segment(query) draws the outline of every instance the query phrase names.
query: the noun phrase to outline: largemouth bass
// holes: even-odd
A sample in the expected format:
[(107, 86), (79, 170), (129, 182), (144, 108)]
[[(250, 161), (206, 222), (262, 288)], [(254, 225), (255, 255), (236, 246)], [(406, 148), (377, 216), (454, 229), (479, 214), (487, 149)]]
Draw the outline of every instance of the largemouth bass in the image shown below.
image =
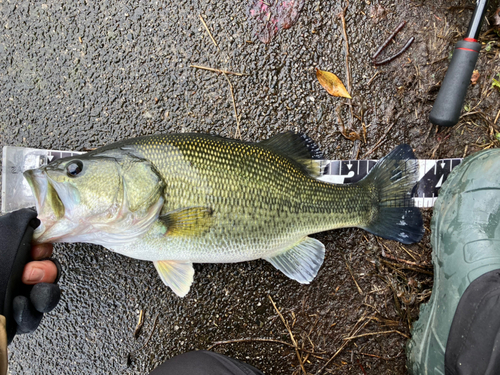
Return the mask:
[(394, 203), (408, 198), (417, 178), (417, 165), (411, 148), (406, 145), (399, 146), (379, 162), (364, 179), (354, 184), (336, 185), (316, 180), (320, 173), (319, 164), (311, 160), (321, 157), (321, 152), (309, 138), (300, 134), (284, 133), (256, 144), (202, 134), (179, 134), (147, 136), (123, 141), (100, 148), (86, 154), (58, 160), (44, 167), (24, 172), (36, 198), (36, 207), (41, 224), (34, 234), (36, 242), (83, 242), (101, 245), (113, 251), (137, 259), (153, 261), (162, 281), (181, 297), (187, 294), (193, 281), (193, 263), (221, 263), (246, 261), (263, 258), (290, 278), (308, 284), (316, 275), (324, 260), (325, 246), (308, 234), (344, 227), (358, 227), (385, 238), (397, 240), (405, 244), (419, 241), (423, 234), (423, 223), (419, 209), (415, 207), (397, 207)]

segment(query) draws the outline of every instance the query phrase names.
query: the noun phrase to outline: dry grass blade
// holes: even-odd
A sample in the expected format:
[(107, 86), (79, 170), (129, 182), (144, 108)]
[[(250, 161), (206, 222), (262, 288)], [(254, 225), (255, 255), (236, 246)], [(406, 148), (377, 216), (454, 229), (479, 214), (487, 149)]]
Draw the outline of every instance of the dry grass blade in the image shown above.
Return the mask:
[(303, 361), (301, 356), (299, 350), (297, 343), (291, 330), (287, 322), (277, 307), (272, 298), (269, 294), (268, 297), (272, 304), (275, 310), (279, 316), (288, 332), (293, 344), (295, 348), (296, 354), (300, 364), (302, 370), (304, 375), (308, 375), (304, 367)]
[(202, 16), (200, 14), (199, 17), (207, 32), (212, 41), (217, 48), (219, 48), (218, 45), (213, 37), (211, 33)]
[(352, 340), (358, 338), (369, 336), (380, 335), (384, 334), (397, 333), (408, 339), (410, 339), (410, 337), (403, 333), (399, 331), (395, 330), (389, 330), (391, 331), (372, 332), (367, 333), (343, 338), (343, 340)]
[(228, 82), (230, 89), (231, 96), (232, 100), (233, 108), (236, 120), (237, 126), (235, 133), (235, 138), (237, 138), (241, 139), (241, 136), (239, 118), (235, 100), (233, 86), (226, 73), (223, 73), (225, 77)]
[(225, 70), (213, 68), (202, 66), (191, 64), (190, 67), (200, 69), (214, 72), (222, 74), (226, 74), (238, 76), (247, 76), (250, 74), (233, 72)]
[(358, 290), (359, 294), (363, 295), (364, 294), (363, 291), (358, 284), (354, 276), (354, 274), (351, 268), (346, 259), (345, 260), (346, 266), (356, 286)]
[[(345, 340), (343, 344), (341, 346), (335, 353), (320, 369), (316, 374), (316, 375), (320, 375), (325, 369), (338, 355), (350, 342), (350, 340)], [(364, 313), (362, 317), (358, 320), (350, 332), (349, 335), (350, 337), (354, 333), (360, 332), (370, 321), (369, 319), (365, 321), (366, 322), (359, 327), (358, 326), (359, 323), (366, 319), (366, 313)]]
[(361, 157), (364, 158), (365, 158), (371, 154), (386, 141), (386, 137), (395, 124), (396, 123), (392, 123), (388, 128), (384, 134), (376, 144), (367, 152)]
[(139, 335), (141, 330), (144, 323), (144, 311), (141, 309), (139, 317), (138, 322), (135, 329), (133, 334), (134, 338), (137, 338)]
[(160, 314), (156, 314), (155, 318), (154, 319), (153, 327), (148, 338), (141, 348), (140, 348), (141, 350), (146, 347), (146, 346), (149, 342), (156, 328), (157, 322), (159, 315)]

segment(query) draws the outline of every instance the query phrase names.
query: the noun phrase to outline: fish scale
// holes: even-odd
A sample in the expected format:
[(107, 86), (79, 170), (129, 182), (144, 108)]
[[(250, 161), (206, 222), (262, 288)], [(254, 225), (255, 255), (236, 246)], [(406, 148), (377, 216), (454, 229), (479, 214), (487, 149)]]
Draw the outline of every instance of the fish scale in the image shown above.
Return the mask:
[[(308, 234), (344, 227), (360, 227), (383, 237), (409, 243), (420, 240), (423, 232), (422, 219), (419, 210), (413, 207), (393, 207), (386, 197), (404, 200), (409, 194), (418, 177), (413, 153), (407, 144), (400, 146), (377, 164), (366, 178), (354, 184), (336, 185), (318, 180), (320, 169), (311, 159), (321, 157), (321, 153), (310, 139), (300, 134), (286, 133), (258, 143), (250, 143), (203, 134), (177, 134), (148, 136), (123, 141), (97, 149), (84, 155), (58, 160), (45, 167), (25, 173), (37, 198), (37, 209), (44, 228), (36, 235), (39, 241), (76, 241), (100, 244), (116, 252), (138, 259), (153, 261), (163, 281), (179, 296), (184, 296), (189, 290), (194, 274), (192, 263), (238, 262), (263, 258), (288, 276), (302, 283), (309, 283), (315, 276), (324, 259), (324, 245)], [(47, 198), (39, 197), (46, 191), (54, 192)], [(54, 220), (55, 207), (60, 217)]]
[[(196, 238), (171, 240), (163, 252), (165, 259), (184, 260), (190, 259), (195, 262), (208, 262), (218, 253), (222, 262), (237, 262), (269, 255), (270, 249), (277, 251), (310, 233), (344, 227), (361, 226), (367, 222), (369, 214), (360, 215), (360, 211), (368, 214), (372, 205), (370, 193), (357, 186), (339, 186), (321, 182), (305, 174), (287, 158), (255, 145), (211, 138), (201, 135), (181, 135), (147, 138), (133, 146), (141, 156), (152, 161), (166, 182), (167, 197), (162, 212), (167, 213), (183, 207), (214, 206), (214, 221), (216, 225), (207, 232)], [(162, 144), (170, 150), (166, 153), (160, 148)], [(233, 249), (246, 249), (247, 255)], [(220, 247), (221, 238), (229, 239)]]

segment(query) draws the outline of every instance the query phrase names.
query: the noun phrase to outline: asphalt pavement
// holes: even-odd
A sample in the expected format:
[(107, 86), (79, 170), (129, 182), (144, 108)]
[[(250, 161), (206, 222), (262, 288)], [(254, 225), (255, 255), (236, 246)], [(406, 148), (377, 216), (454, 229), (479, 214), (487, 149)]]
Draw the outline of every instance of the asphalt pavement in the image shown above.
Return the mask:
[[(296, 25), (281, 31), (268, 45), (259, 41), (247, 19), (248, 1), (181, 0), (177, 1), (15, 1), (0, 1), (0, 145), (84, 151), (129, 137), (166, 132), (206, 132), (255, 142), (286, 130), (303, 131), (316, 141), (329, 159), (372, 158), (380, 158), (401, 142), (407, 142), (415, 148), (419, 157), (429, 157), (437, 142), (427, 118), (438, 84), (444, 73), (449, 49), (465, 29), (470, 16), (469, 1), (434, 1), (398, 2), (389, 0), (307, 1)], [(250, 339), (246, 342), (221, 344), (213, 349), (248, 362), (269, 374), (289, 374), (301, 371), (294, 349), (271, 340), (291, 341), (269, 299), (269, 295), (290, 322), (299, 342), (308, 350), (317, 350), (304, 364), (308, 371), (315, 374), (342, 345), (342, 338), (369, 308), (362, 304), (379, 295), (369, 290), (383, 281), (371, 276), (370, 254), (380, 251), (373, 236), (352, 228), (316, 236), (327, 245), (326, 261), (315, 282), (304, 286), (286, 278), (265, 261), (230, 264), (198, 264), (190, 293), (181, 300), (163, 285), (151, 263), (122, 257), (98, 246), (81, 244), (57, 244), (54, 252), (65, 270), (60, 283), (64, 297), (56, 310), (45, 317), (40, 328), (32, 335), (18, 336), (10, 347), (10, 374), (146, 374), (169, 357), (189, 350), (210, 348), (216, 341)], [(359, 362), (372, 372), (404, 374), (404, 338), (397, 335), (362, 341), (363, 348), (392, 362), (362, 355), (353, 343), (326, 368), (333, 373), (361, 373)], [(339, 12), (348, 5), (346, 14), (353, 103), (351, 113), (348, 100), (330, 97), (316, 81), (315, 68), (334, 72), (346, 83), (345, 44)], [(375, 49), (403, 19), (408, 24), (387, 53), (395, 52), (411, 35), (417, 38), (411, 48), (395, 62), (377, 69), (369, 59)], [(401, 321), (393, 300), (382, 295), (386, 317)], [(146, 321), (137, 338), (133, 335), (142, 309)], [(193, 64), (245, 75), (222, 74), (197, 68)], [(218, 46), (214, 44), (200, 19), (201, 15)], [(356, 131), (359, 139), (353, 141), (343, 137)], [(463, 148), (458, 149), (446, 157), (462, 156)], [(352, 280), (355, 276), (364, 294), (360, 294)], [(252, 342), (252, 338), (269, 338), (270, 342)], [(235, 114), (229, 79), (232, 86), (238, 121)]]

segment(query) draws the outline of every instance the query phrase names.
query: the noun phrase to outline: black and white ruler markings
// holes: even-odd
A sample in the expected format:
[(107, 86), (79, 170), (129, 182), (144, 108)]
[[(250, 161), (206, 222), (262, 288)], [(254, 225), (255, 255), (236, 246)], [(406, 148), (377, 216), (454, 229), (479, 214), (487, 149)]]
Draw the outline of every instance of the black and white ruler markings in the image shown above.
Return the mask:
[[(452, 159), (441, 159), (437, 160), (423, 159), (418, 159), (419, 169), (419, 180), (412, 191), (412, 197), (413, 205), (421, 208), (433, 207), (440, 188), (452, 170), (459, 165), (462, 159), (458, 158)], [(357, 182), (367, 175), (376, 163), (376, 160), (355, 160), (339, 161), (321, 160), (322, 175), (319, 179), (328, 182), (341, 184)]]
[[(6, 146), (3, 149), (2, 178), (2, 212), (7, 212), (26, 207), (34, 206), (34, 199), (29, 186), (22, 173), (26, 170), (40, 167), (61, 158), (82, 154), (82, 152), (68, 151), (44, 150)], [(463, 159), (443, 159), (437, 160), (419, 159), (419, 181), (413, 189), (412, 194), (412, 205), (425, 208), (433, 206), (438, 194), (439, 189), (450, 173)], [(319, 160), (322, 171), (321, 180), (332, 183), (344, 184), (357, 182), (367, 175), (376, 163), (376, 160)], [(404, 202), (397, 205), (406, 204), (410, 205), (410, 202)]]

